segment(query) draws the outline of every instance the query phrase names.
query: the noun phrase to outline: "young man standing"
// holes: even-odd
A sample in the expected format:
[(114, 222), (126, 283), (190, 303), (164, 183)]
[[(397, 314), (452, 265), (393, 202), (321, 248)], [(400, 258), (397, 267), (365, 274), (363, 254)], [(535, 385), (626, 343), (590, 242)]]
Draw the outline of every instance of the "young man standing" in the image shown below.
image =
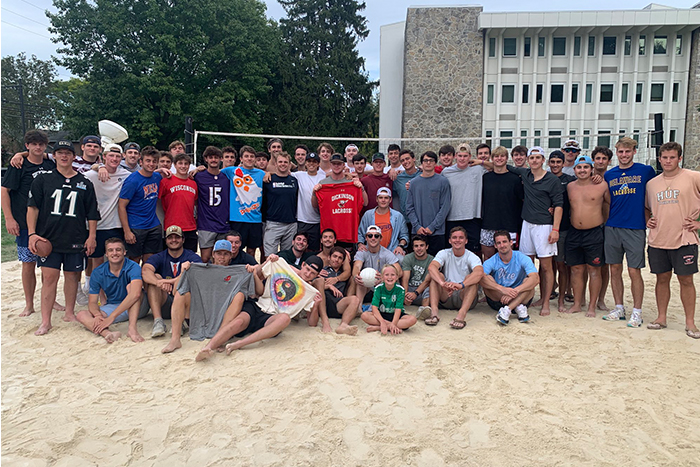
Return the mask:
[(489, 161), (491, 158), (491, 148), (488, 144), (482, 143), (477, 146), (476, 150), (477, 154), (477, 159), (483, 161)]
[(425, 325), (436, 326), (440, 320), (438, 311), (439, 307), (458, 310), (457, 315), (450, 324), (451, 328), (461, 330), (467, 325), (465, 319), (468, 311), (476, 306), (477, 300), (478, 285), (483, 275), (483, 268), (480, 259), (473, 253), (466, 249), (467, 239), (467, 233), (463, 227), (458, 226), (451, 229), (449, 240), (451, 248), (440, 250), (428, 267), (431, 278), (430, 287), (430, 298), (431, 316), (425, 320)]
[(174, 140), (176, 141), (171, 142), (169, 146), (168, 150), (171, 154), (174, 157), (179, 154), (186, 154), (186, 149), (185, 145), (182, 141), (178, 140)]
[(581, 312), (581, 305), (585, 296), (584, 273), (588, 271), (590, 299), (586, 317), (595, 317), (596, 313), (597, 299), (600, 293), (601, 281), (600, 269), (604, 262), (604, 223), (608, 214), (610, 201), (608, 188), (606, 183), (594, 184), (591, 179), (593, 172), (593, 160), (587, 156), (579, 156), (574, 166), (577, 179), (567, 185), (568, 198), (571, 205), (571, 221), (566, 240), (566, 260), (572, 271), (572, 279), (574, 294), (574, 305), (567, 311), (571, 313)]
[(400, 156), (401, 148), (396, 144), (390, 144), (387, 149), (387, 155), (388, 163), (385, 168), (385, 172), (389, 174), (391, 179), (395, 180), (397, 175), (404, 170), (404, 168), (400, 160)]
[(238, 165), (238, 154), (236, 150), (230, 146), (222, 148), (222, 168), (230, 167)]
[(367, 169), (372, 170), (372, 166), (367, 163), (366, 157), (360, 154), (356, 154), (351, 160), (352, 168), (351, 172), (355, 178), (360, 179), (360, 180), (368, 174)]
[(360, 180), (367, 194), (368, 202), (364, 210), (364, 212), (377, 207), (377, 192), (380, 188), (385, 187), (391, 191), (393, 183), (389, 175), (384, 172), (386, 164), (384, 156), (382, 153), (375, 153), (372, 158), (372, 172)]
[(403, 215), (389, 207), (392, 199), (390, 190), (385, 187), (380, 187), (377, 192), (377, 207), (369, 210), (362, 217), (358, 231), (358, 250), (366, 249), (364, 233), (370, 225), (377, 225), (382, 230), (382, 238), (381, 245), (394, 253), (395, 255), (403, 257), (406, 253), (409, 239), (408, 229)]
[(100, 154), (102, 150), (101, 139), (97, 136), (90, 135), (83, 138), (81, 145), (82, 156), (76, 156), (73, 162), (73, 168), (76, 172), (84, 174), (91, 170), (94, 164), (99, 163)]
[(296, 146), (294, 153), (294, 157), (296, 166), (295, 172), (302, 172), (306, 171), (306, 159), (309, 153), (309, 148), (305, 145), (301, 144)]
[(197, 234), (202, 261), (206, 263), (210, 260), (213, 246), (217, 240), (224, 239), (229, 227), (227, 220), (229, 215), (230, 185), (228, 178), (222, 174), (220, 168), (223, 157), (222, 151), (213, 146), (208, 146), (202, 154), (207, 166), (206, 170), (197, 173), (194, 177), (197, 189)]
[(670, 282), (673, 271), (676, 275), (680, 284), (681, 300), (685, 315), (685, 328), (687, 336), (696, 339), (700, 339), (700, 332), (694, 322), (697, 294), (693, 278), (698, 269), (698, 232), (700, 221), (696, 220), (700, 211), (700, 172), (681, 168), (682, 146), (672, 141), (661, 146), (659, 160), (664, 173), (650, 181), (647, 186), (646, 206), (650, 214), (647, 226), (650, 230), (648, 252), (651, 272), (656, 275), (656, 293), (658, 316), (647, 328), (654, 329), (662, 329), (667, 327), (667, 313), (670, 296)]
[[(89, 299), (88, 310), (80, 311), (77, 315), (77, 320), (90, 331), (105, 338), (108, 343), (113, 343), (121, 337), (121, 332), (109, 331), (109, 326), (115, 323), (128, 321), (128, 336), (136, 343), (145, 341), (137, 330), (142, 288), (141, 268), (133, 261), (126, 258), (126, 246), (121, 238), (108, 238), (102, 249), (106, 251), (107, 261), (93, 270)], [(106, 303), (100, 306), (99, 301), (101, 291), (106, 297)]]
[[(141, 148), (137, 143), (133, 142), (128, 142), (124, 147), (124, 158), (119, 165), (130, 173), (140, 170), (140, 165), (138, 164), (140, 157), (140, 152)], [(166, 167), (169, 168), (170, 166)]]
[(435, 166), (437, 162), (437, 155), (431, 151), (427, 151), (421, 156), (422, 174), (411, 181), (406, 202), (406, 209), (408, 220), (411, 224), (413, 234), (421, 234), (428, 237), (429, 253), (434, 255), (445, 246), (445, 220), (450, 210), (451, 202), (450, 184), (446, 178), (435, 173)]
[(611, 284), (615, 301), (615, 309), (602, 318), (606, 320), (626, 320), (626, 314), (624, 304), (624, 285), (622, 275), (622, 267), (623, 255), (627, 257), (628, 272), (631, 280), (631, 288), (633, 300), (633, 311), (627, 325), (631, 327), (639, 327), (642, 323), (642, 305), (644, 293), (644, 285), (641, 269), (645, 267), (644, 248), (646, 241), (645, 197), (646, 183), (656, 175), (655, 170), (650, 166), (634, 162), (637, 144), (633, 138), (623, 137), (615, 144), (619, 165), (607, 171), (604, 178), (608, 185), (610, 193), (610, 212), (605, 229), (605, 262), (610, 265)]
[(155, 172), (159, 156), (159, 151), (150, 145), (142, 149), (141, 160), (141, 169), (131, 174), (122, 185), (119, 197), (118, 212), (127, 245), (127, 256), (138, 263), (143, 259), (143, 263), (153, 254), (162, 250), (162, 228), (156, 213), (156, 208), (159, 192), (159, 187), (162, 177), (160, 173)]
[(41, 258), (40, 265), (43, 269), (43, 285), (41, 295), (41, 305), (42, 321), (35, 335), (45, 335), (51, 328), (51, 315), (56, 296), (56, 289), (62, 266), (64, 271), (64, 291), (66, 302), (65, 321), (75, 321), (74, 309), (80, 274), (84, 267), (86, 255), (92, 254), (96, 245), (96, 234), (97, 222), (100, 218), (95, 193), (92, 183), (72, 168), (75, 155), (73, 144), (69, 141), (58, 141), (54, 146), (54, 154), (56, 169), (37, 175), (32, 184), (28, 198), (27, 218), (28, 248), (33, 254), (37, 254), (37, 243), (48, 239), (52, 245), (52, 253), (47, 257)]
[[(331, 156), (336, 153), (333, 147), (330, 143), (322, 142), (318, 147), (316, 152), (320, 159), (320, 170), (328, 175), (331, 171)], [(339, 155), (342, 161), (343, 157)]]
[(521, 168), (526, 167), (528, 150), (527, 147), (520, 145), (514, 147), (511, 151), (511, 158), (512, 156), (514, 166)]
[(561, 149), (565, 156), (564, 165), (563, 163), (562, 172), (570, 176), (575, 176), (575, 170), (574, 168), (575, 162), (581, 153), (580, 145), (578, 141), (571, 139), (565, 142)]
[(452, 166), (454, 160), (455, 154), (455, 150), (453, 146), (449, 145), (443, 145), (439, 150), (439, 160), (440, 164), (435, 166), (435, 173), (439, 174), (446, 168)]
[[(313, 205), (312, 200), (314, 197), (314, 187), (318, 184), (325, 178), (325, 174), (319, 171), (320, 158), (314, 153), (310, 153), (305, 156), (305, 164), (304, 169), (291, 174), (298, 182), (297, 211), (296, 210), (297, 232), (305, 232), (308, 237), (308, 246), (311, 251), (318, 251), (320, 248), (320, 215), (317, 209)], [(298, 147), (296, 151), (304, 151)]]
[(28, 153), (20, 168), (10, 165), (2, 181), (2, 208), (8, 233), (16, 237), (18, 259), (22, 264), (22, 283), (25, 300), (25, 308), (19, 316), (23, 317), (28, 316), (34, 312), (34, 297), (36, 286), (36, 277), (35, 270), (38, 258), (28, 249), (27, 210), (27, 203), (30, 190), (33, 181), (39, 174), (54, 170), (56, 166), (53, 160), (43, 158), (49, 141), (46, 133), (40, 130), (29, 130), (24, 137), (24, 142)]
[(172, 224), (180, 227), (184, 234), (184, 248), (196, 253), (198, 240), (197, 233), (197, 225), (194, 214), (195, 206), (198, 196), (197, 183), (189, 177), (189, 170), (191, 163), (190, 157), (185, 154), (179, 154), (174, 157), (176, 172), (172, 177), (161, 179), (159, 190), (159, 196), (165, 213), (163, 228), (167, 230)]
[(415, 166), (415, 156), (412, 150), (403, 149), (400, 153), (399, 159), (404, 169), (398, 173), (393, 184), (394, 202), (393, 208), (401, 212), (405, 219), (408, 220), (406, 209), (406, 200), (409, 193), (405, 185), (416, 177), (420, 175), (421, 171)]
[(406, 291), (405, 298), (405, 305), (419, 305), (417, 316), (418, 319), (424, 319), (430, 315), (429, 297), (431, 276), (428, 272), (429, 265), (435, 258), (427, 253), (427, 238), (423, 235), (416, 235), (412, 240), (412, 247), (413, 251), (405, 256), (402, 261), (402, 265), (403, 273), (401, 283)]
[(297, 211), (298, 183), (296, 178), (290, 174), (291, 166), (291, 156), (285, 152), (277, 152), (276, 173), (272, 174), (269, 182), (263, 183), (263, 200), (267, 217), (264, 234), (264, 243), (263, 250), (266, 255), (275, 254), (279, 251), (290, 249), (297, 229), (296, 215)]
[[(594, 174), (599, 176), (604, 180), (605, 175), (613, 155), (612, 151), (606, 146), (596, 146), (591, 153), (591, 157), (594, 163)], [(605, 302), (606, 295), (610, 279), (610, 268), (608, 264), (603, 264), (601, 267), (601, 290), (598, 298), (597, 309), (603, 311), (610, 311)]]

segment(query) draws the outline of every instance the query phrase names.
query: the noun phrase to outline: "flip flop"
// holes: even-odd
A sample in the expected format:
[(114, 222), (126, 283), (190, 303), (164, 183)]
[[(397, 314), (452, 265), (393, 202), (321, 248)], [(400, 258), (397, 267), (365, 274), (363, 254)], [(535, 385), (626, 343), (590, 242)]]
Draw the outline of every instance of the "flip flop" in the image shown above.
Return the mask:
[(559, 294), (559, 293), (555, 291), (553, 292), (552, 292), (549, 299), (552, 300), (558, 298)]
[(570, 294), (566, 294), (564, 299), (566, 302), (573, 303), (574, 301), (574, 296)]
[(686, 329), (686, 335), (694, 339), (700, 339), (700, 330), (694, 330)]
[(648, 330), (649, 329), (654, 330), (658, 330), (667, 328), (667, 325), (663, 323), (655, 322), (653, 322), (647, 325)]
[(440, 319), (439, 316), (431, 316), (427, 318), (424, 321), (426, 325), (431, 326), (435, 326), (439, 323)]
[(450, 327), (453, 329), (460, 330), (465, 328), (466, 326), (466, 321), (457, 319), (458, 318), (454, 318), (450, 324)]

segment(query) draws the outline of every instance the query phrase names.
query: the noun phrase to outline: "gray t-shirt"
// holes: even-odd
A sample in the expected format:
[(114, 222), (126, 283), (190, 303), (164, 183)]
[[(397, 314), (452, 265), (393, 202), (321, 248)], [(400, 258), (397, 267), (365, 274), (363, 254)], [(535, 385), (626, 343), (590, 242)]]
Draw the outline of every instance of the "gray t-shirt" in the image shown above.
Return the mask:
[(430, 264), (434, 259), (434, 256), (428, 254), (423, 260), (416, 259), (414, 253), (410, 253), (403, 258), (402, 263), (402, 271), (411, 271), (408, 284), (409, 287), (417, 287), (421, 285), (425, 279), (425, 278), (428, 273), (428, 268)]
[(440, 265), (446, 280), (450, 282), (461, 282), (477, 267), (482, 265), (480, 259), (474, 253), (465, 249), (464, 255), (457, 257), (454, 253), (451, 247), (438, 252), (434, 259)]
[(523, 182), (524, 192), (524, 199), (522, 213), (522, 219), (532, 224), (541, 225), (553, 225), (553, 216), (549, 211), (549, 207), (563, 207), (563, 190), (559, 178), (550, 172), (546, 172), (544, 176), (536, 182), (530, 169), (526, 168), (518, 168), (507, 166), (509, 171), (520, 175)]
[(191, 293), (190, 317), (190, 339), (199, 341), (212, 338), (220, 328), (225, 313), (235, 295), (239, 292), (243, 292), (246, 297), (253, 296), (255, 292), (254, 276), (246, 271), (245, 265), (221, 266), (210, 264), (193, 264), (181, 276), (177, 289), (180, 294)]
[(392, 265), (400, 262), (400, 259), (385, 247), (381, 246), (379, 252), (373, 253), (368, 250), (362, 251), (358, 251), (355, 256), (354, 261), (363, 261), (363, 269), (366, 268), (371, 267), (381, 273), (382, 268), (387, 264)]
[(457, 165), (453, 165), (444, 169), (440, 174), (448, 179), (451, 189), (451, 208), (446, 220), (451, 221), (469, 220), (481, 217), (482, 197), (482, 177), (488, 171), (481, 166), (466, 167), (465, 169), (459, 169)]

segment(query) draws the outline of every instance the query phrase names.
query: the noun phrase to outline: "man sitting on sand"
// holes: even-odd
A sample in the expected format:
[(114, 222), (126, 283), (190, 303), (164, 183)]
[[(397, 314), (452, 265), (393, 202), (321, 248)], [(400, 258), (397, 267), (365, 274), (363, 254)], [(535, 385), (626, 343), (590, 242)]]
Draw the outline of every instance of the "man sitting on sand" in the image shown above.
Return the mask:
[(434, 260), (434, 256), (427, 254), (427, 236), (418, 234), (412, 239), (413, 252), (405, 256), (402, 261), (403, 274), (401, 280), (402, 287), (406, 290), (405, 295), (405, 305), (418, 305), (417, 319), (424, 319), (430, 315), (429, 296), (429, 290), (431, 278), (428, 270), (430, 263)]
[(529, 321), (528, 307), (534, 295), (534, 290), (539, 282), (539, 275), (531, 259), (519, 251), (512, 251), (512, 242), (510, 233), (505, 230), (495, 231), (493, 242), (498, 252), (483, 263), (484, 276), (480, 281), (489, 306), (498, 312), (496, 319), (502, 325), (507, 325), (512, 311), (516, 311), (520, 323)]
[(329, 266), (323, 268), (326, 274), (324, 278), (325, 294), (325, 307), (327, 318), (341, 319), (341, 324), (335, 331), (339, 333), (343, 333), (342, 331), (350, 328), (351, 321), (357, 316), (358, 302), (357, 297), (353, 295), (344, 297), (347, 282), (337, 280), (342, 272), (343, 263), (347, 253), (342, 247), (334, 247), (331, 251)]
[[(121, 336), (121, 332), (109, 330), (109, 326), (114, 323), (129, 321), (128, 331), (127, 335), (135, 342), (144, 342), (143, 338), (138, 332), (136, 325), (139, 313), (142, 286), (141, 269), (138, 264), (126, 257), (126, 246), (122, 239), (115, 237), (105, 240), (105, 249), (108, 262), (102, 264), (93, 270), (90, 283), (88, 310), (82, 310), (76, 315), (77, 320), (89, 330), (104, 337), (109, 344), (118, 340)], [(98, 303), (101, 289), (105, 294), (108, 302), (100, 307)]]
[(402, 270), (399, 258), (389, 250), (381, 245), (382, 236), (383, 236), (381, 228), (375, 225), (371, 225), (367, 228), (365, 236), (367, 243), (367, 248), (357, 252), (354, 259), (352, 275), (355, 283), (355, 294), (358, 298), (358, 308), (363, 303), (371, 301), (373, 289), (368, 289), (364, 284), (359, 275), (364, 268), (374, 268), (377, 272), (377, 281), (380, 281), (380, 272), (386, 264), (393, 265), (396, 269), (398, 275)]

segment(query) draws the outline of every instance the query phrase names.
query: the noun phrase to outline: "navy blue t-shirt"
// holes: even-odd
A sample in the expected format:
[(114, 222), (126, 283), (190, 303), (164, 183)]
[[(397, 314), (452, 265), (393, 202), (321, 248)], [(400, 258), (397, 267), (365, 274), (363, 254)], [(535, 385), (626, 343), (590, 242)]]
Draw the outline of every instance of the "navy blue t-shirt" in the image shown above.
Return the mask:
[(298, 183), (297, 179), (290, 175), (286, 177), (281, 177), (273, 173), (269, 183), (263, 183), (263, 199), (266, 215), (266, 220), (283, 223), (296, 223)]
[(167, 249), (159, 253), (152, 255), (146, 262), (154, 267), (156, 273), (160, 275), (163, 279), (171, 279), (179, 276), (182, 271), (181, 266), (182, 262), (202, 263), (200, 256), (193, 252), (187, 249), (184, 249), (182, 255), (177, 258), (172, 258)]
[(151, 177), (145, 177), (139, 172), (135, 172), (126, 178), (122, 186), (119, 197), (130, 201), (126, 209), (130, 229), (151, 229), (161, 224), (156, 214), (156, 207), (158, 199), (159, 187), (162, 177), (159, 173), (153, 173)]
[(645, 205), (646, 183), (655, 176), (656, 172), (651, 166), (635, 162), (630, 168), (623, 169), (616, 167), (607, 171), (604, 177), (609, 186), (610, 196), (610, 211), (606, 226), (629, 229), (646, 230)]

